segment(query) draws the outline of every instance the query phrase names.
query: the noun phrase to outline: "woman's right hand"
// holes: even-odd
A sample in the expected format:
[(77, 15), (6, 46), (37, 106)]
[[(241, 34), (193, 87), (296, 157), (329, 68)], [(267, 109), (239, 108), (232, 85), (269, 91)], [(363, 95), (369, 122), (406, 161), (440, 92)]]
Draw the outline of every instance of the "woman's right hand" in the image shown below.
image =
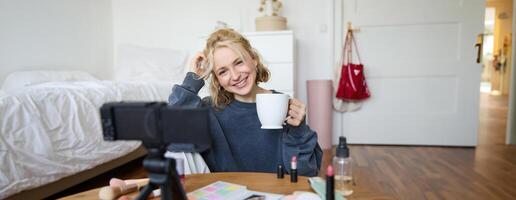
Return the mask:
[(205, 60), (206, 60), (204, 54), (200, 52), (197, 52), (190, 64), (190, 68), (196, 75), (200, 76), (204, 75), (205, 69), (206, 71)]

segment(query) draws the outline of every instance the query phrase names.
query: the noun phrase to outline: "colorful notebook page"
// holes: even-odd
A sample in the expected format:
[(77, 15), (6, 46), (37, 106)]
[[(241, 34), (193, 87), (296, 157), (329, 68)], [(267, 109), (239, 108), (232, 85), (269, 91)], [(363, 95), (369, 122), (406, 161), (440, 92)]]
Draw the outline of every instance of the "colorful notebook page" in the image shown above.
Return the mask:
[(249, 192), (245, 186), (240, 185), (221, 181), (218, 181), (196, 190), (187, 194), (189, 200), (221, 200), (242, 199), (248, 196)]

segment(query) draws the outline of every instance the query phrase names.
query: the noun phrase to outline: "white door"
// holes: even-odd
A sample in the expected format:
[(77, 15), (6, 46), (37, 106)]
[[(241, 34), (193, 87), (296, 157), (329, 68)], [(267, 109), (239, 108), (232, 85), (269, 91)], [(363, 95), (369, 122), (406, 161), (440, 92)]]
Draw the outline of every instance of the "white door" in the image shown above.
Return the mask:
[(476, 51), (475, 47), (476, 37), (483, 29), (483, 15), (485, 2), (481, 0), (344, 0), (343, 9), (344, 22), (350, 22), (360, 31), (355, 34), (357, 40), (362, 61), (365, 65), (367, 80), (372, 96), (359, 111), (343, 114), (343, 132), (351, 143), (376, 144), (439, 145), (475, 146), (477, 142), (479, 99), (479, 90), (481, 67), (476, 61)]

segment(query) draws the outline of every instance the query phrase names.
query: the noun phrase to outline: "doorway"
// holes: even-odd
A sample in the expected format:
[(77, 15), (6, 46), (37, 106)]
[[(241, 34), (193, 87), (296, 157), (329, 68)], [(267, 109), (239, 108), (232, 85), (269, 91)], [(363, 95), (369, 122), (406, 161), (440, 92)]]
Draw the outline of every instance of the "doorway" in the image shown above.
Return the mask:
[(506, 138), (506, 134), (508, 110), (509, 87), (511, 83), (512, 49), (512, 42), (513, 0), (488, 0), (486, 3), (484, 25), (484, 31), (482, 35), (482, 69), (480, 91), (481, 92), (480, 99), (479, 128), (478, 145), (505, 144)]

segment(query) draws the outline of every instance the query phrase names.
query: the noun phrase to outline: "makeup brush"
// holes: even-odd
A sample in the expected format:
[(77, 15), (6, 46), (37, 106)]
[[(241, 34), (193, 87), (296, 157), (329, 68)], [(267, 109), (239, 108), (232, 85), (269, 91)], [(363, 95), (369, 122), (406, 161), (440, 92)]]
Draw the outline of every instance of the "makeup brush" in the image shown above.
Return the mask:
[(138, 185), (136, 184), (128, 184), (130, 185), (110, 186), (106, 186), (101, 188), (99, 192), (99, 198), (102, 200), (113, 200), (117, 198), (122, 195), (136, 191), (137, 191), (138, 187)]
[(148, 184), (149, 179), (148, 178), (142, 179), (135, 179), (123, 180), (115, 178), (110, 179), (110, 186), (106, 186), (100, 189), (99, 194), (99, 198), (103, 200), (112, 200), (117, 198), (122, 195), (130, 193), (136, 191), (140, 188)]

